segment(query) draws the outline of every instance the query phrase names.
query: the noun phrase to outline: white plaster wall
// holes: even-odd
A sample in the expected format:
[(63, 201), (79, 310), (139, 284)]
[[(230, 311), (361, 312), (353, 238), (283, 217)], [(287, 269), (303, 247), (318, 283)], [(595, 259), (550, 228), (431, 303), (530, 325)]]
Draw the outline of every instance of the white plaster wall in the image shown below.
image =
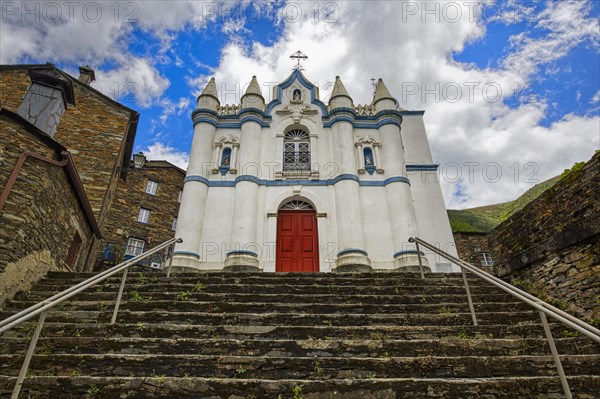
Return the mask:
[(403, 115), (402, 130), (402, 138), (404, 146), (405, 162), (410, 163), (429, 164), (433, 163), (431, 153), (422, 115)]

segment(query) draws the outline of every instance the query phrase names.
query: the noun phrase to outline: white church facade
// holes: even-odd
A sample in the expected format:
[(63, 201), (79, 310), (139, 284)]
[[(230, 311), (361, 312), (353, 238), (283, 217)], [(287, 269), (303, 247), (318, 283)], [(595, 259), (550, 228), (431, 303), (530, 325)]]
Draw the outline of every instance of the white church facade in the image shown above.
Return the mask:
[[(193, 113), (194, 135), (178, 219), (176, 235), (184, 240), (174, 250), (173, 267), (182, 270), (215, 271), (324, 272), (418, 270), (418, 257), (410, 237), (418, 236), (455, 255), (455, 247), (437, 175), (438, 165), (433, 163), (423, 121), (424, 111), (403, 111), (380, 78), (371, 105), (355, 105), (340, 79), (336, 79), (328, 105), (319, 100), (319, 90), (297, 68), (288, 78), (273, 89), (273, 100), (266, 104), (255, 76), (237, 105), (220, 105), (215, 80), (210, 81), (198, 99), (198, 107)], [(433, 271), (458, 271), (427, 252), (422, 262)]]

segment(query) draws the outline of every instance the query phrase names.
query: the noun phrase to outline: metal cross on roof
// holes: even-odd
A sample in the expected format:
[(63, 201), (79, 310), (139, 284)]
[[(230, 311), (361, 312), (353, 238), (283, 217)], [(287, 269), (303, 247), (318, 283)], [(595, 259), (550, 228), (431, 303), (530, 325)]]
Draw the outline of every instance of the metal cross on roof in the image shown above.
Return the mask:
[(299, 70), (303, 70), (303, 68), (301, 64), (301, 60), (305, 60), (308, 59), (308, 56), (307, 56), (303, 53), (301, 51), (297, 51), (297, 52), (291, 55), (290, 58), (293, 59), (297, 59), (297, 64), (294, 68), (294, 69)]
[(373, 96), (375, 96), (376, 92), (377, 83), (377, 79), (373, 78), (371, 78), (371, 82), (373, 87)]

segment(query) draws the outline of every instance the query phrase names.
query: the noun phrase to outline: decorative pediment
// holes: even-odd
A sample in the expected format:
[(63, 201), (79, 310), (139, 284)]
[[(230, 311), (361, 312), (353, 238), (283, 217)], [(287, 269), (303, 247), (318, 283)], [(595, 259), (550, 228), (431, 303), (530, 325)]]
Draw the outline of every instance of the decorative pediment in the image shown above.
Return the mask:
[(310, 120), (314, 122), (313, 116), (318, 114), (318, 111), (309, 105), (305, 104), (302, 99), (294, 101), (293, 98), (288, 105), (286, 105), (275, 113), (283, 117), (291, 117), (296, 125), (305, 117)]
[(382, 145), (380, 143), (380, 142), (371, 136), (366, 135), (364, 136), (360, 136), (356, 139), (355, 144), (355, 146), (366, 145), (370, 145), (374, 147)]
[(218, 139), (215, 143), (215, 146), (221, 146), (226, 145), (239, 146), (239, 140), (231, 135), (226, 135), (228, 136), (223, 136)]

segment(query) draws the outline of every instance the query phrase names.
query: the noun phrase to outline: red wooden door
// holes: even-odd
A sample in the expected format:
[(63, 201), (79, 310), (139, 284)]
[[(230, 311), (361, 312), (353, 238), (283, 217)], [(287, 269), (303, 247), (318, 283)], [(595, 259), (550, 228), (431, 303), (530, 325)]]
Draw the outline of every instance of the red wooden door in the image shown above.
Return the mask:
[(278, 213), (277, 235), (276, 272), (319, 272), (319, 266), (317, 220), (315, 211), (291, 211), (283, 210)]

